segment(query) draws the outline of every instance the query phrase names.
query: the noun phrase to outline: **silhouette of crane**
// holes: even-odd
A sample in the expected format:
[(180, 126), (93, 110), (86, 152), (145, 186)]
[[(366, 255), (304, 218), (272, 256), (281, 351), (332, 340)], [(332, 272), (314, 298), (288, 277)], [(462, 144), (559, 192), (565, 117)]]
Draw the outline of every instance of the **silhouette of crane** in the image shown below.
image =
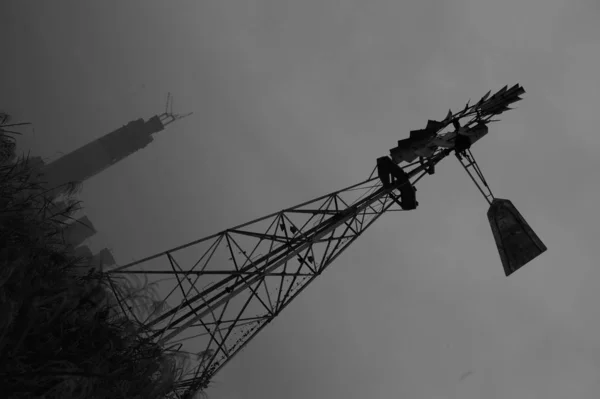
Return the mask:
[[(472, 144), (487, 134), (489, 123), (497, 121), (493, 118), (509, 109), (508, 105), (520, 100), (525, 90), (517, 84), (508, 90), (506, 86), (490, 97), (490, 91), (481, 100), (457, 113), (450, 111), (443, 121), (428, 121), (426, 129), (411, 131), (408, 139), (400, 140), (389, 156), (380, 157), (370, 176), (359, 183), (195, 241), (113, 269), (109, 273), (135, 275), (160, 279), (159, 285), (166, 294), (163, 299), (169, 303), (170, 309), (148, 315), (142, 321), (149, 329), (149, 335), (162, 345), (186, 345), (186, 351), (198, 354), (188, 374), (176, 388), (178, 396), (188, 398), (196, 392), (206, 388), (212, 377), (282, 311), (380, 217), (386, 212), (414, 210), (418, 205), (415, 184), (426, 175), (435, 173), (435, 166), (446, 157), (454, 153), (490, 205), (488, 216), (507, 277), (547, 249), (509, 201), (494, 197), (470, 150)], [(126, 306), (133, 317), (140, 318), (133, 306)]]

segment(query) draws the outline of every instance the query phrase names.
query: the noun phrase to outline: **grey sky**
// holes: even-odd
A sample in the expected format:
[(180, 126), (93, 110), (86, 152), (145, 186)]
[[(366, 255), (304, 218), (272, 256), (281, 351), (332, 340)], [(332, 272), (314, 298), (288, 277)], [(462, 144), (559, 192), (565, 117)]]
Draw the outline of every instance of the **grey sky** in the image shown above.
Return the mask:
[[(389, 216), (380, 221), (217, 376), (211, 395), (216, 399), (260, 398), (505, 399), (516, 398), (595, 399), (600, 391), (600, 271), (597, 267), (599, 226), (595, 204), (598, 193), (600, 140), (594, 125), (600, 102), (600, 5), (593, 0), (314, 1), (275, 0), (46, 2), (20, 0), (4, 2), (0, 18), (3, 46), (1, 107), (19, 119), (33, 122), (36, 130), (23, 137), (23, 146), (51, 160), (139, 117), (147, 118), (162, 111), (167, 91), (175, 94), (175, 110), (196, 114), (167, 128), (150, 147), (85, 183), (82, 197), (98, 231), (94, 247), (111, 246), (119, 262), (127, 262), (355, 183), (369, 174), (378, 158), (414, 130), (492, 89), (520, 82), (527, 91), (525, 99), (472, 148), (496, 196), (511, 199), (550, 250), (510, 278), (505, 278), (485, 214), (487, 205), (456, 160), (449, 159), (419, 184), (419, 210)], [(224, 161), (235, 166), (215, 174), (215, 165)]]

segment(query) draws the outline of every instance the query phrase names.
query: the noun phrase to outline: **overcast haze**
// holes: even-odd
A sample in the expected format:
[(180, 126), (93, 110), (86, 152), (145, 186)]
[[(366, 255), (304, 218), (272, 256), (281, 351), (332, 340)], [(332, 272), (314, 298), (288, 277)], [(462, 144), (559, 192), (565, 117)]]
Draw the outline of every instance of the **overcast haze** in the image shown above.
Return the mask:
[(600, 137), (595, 125), (600, 102), (600, 4), (596, 0), (302, 1), (43, 1), (4, 1), (0, 11), (0, 31), (4, 40), (0, 79), (0, 109), (35, 125), (22, 137), (21, 148), (51, 160), (133, 120), (162, 112), (167, 91), (174, 93), (174, 111), (195, 114), (166, 128), (149, 147), (86, 182), (82, 195), (87, 214), (99, 232), (92, 242), (92, 248), (111, 247), (119, 264), (129, 262), (358, 182), (372, 171), (375, 161), (409, 133), (492, 90), (519, 83), (528, 91), (515, 110), (508, 112), (472, 150), (496, 196), (511, 199), (547, 246), (549, 251), (506, 279), (486, 217), (487, 205), (456, 159), (449, 158), (419, 183), (418, 210), (384, 216), (217, 376), (210, 396), (215, 399), (366, 399), (535, 399), (593, 399), (600, 395), (600, 271), (597, 267), (599, 226), (595, 204), (599, 195)]

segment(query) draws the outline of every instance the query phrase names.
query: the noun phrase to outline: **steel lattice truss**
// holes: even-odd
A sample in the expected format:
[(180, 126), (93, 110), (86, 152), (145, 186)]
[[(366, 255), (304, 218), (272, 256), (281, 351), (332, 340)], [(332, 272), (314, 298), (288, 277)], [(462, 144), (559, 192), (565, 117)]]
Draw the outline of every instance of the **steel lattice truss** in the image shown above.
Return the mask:
[[(189, 371), (174, 392), (188, 395), (205, 388), (212, 377), (218, 371), (274, 318), (385, 212), (401, 210), (400, 188), (406, 183), (397, 182), (385, 187), (374, 172), (365, 181), (304, 203), (147, 258), (113, 269), (109, 273), (144, 277), (149, 285), (159, 287), (162, 294), (151, 310), (139, 308), (139, 303), (119, 298), (122, 310), (149, 328), (149, 335), (167, 348), (180, 353), (189, 353)], [(489, 92), (475, 104), (454, 114), (450, 111), (439, 130), (462, 118), (469, 118), (465, 126), (481, 123), (496, 122), (491, 118), (509, 109), (508, 104), (517, 101), (524, 90), (517, 85), (509, 89), (505, 87), (488, 99)], [(413, 187), (429, 170), (451, 152), (440, 149), (426, 159), (402, 167)], [(469, 151), (456, 155), (488, 201), (494, 198)], [(474, 177), (469, 168), (476, 172)]]
[[(201, 388), (268, 323), (272, 320), (373, 223), (386, 211), (400, 211), (398, 187), (384, 188), (373, 172), (369, 178), (360, 183), (290, 208), (148, 258), (114, 269), (110, 273), (142, 274), (150, 284), (160, 284), (161, 291), (171, 285), (164, 299), (169, 310), (161, 312), (155, 311), (149, 317), (136, 309), (134, 304), (127, 304), (131, 315), (151, 328), (153, 337), (164, 345), (194, 355), (189, 377), (182, 382), (181, 390)], [(413, 185), (426, 173), (424, 166), (414, 163), (405, 167)], [(437, 163), (448, 154), (440, 152), (430, 162)]]

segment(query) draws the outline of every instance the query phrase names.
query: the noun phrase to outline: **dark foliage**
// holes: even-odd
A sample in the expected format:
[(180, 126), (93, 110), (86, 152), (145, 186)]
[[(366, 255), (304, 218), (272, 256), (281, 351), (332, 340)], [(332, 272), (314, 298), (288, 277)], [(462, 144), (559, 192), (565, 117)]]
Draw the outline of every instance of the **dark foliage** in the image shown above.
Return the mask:
[(26, 156), (16, 157), (13, 127), (23, 124), (11, 124), (7, 115), (0, 113), (0, 382), (3, 398), (128, 398), (176, 398), (186, 359), (181, 353), (165, 350), (146, 337), (144, 325), (127, 317), (121, 309), (121, 299), (128, 297), (136, 303), (144, 300), (143, 290), (131, 288), (130, 282), (118, 280), (100, 271), (80, 272), (90, 268), (90, 259), (77, 257), (73, 248), (64, 241), (62, 232), (81, 205), (73, 197), (77, 185), (64, 186), (58, 199), (41, 185), (35, 160)]

